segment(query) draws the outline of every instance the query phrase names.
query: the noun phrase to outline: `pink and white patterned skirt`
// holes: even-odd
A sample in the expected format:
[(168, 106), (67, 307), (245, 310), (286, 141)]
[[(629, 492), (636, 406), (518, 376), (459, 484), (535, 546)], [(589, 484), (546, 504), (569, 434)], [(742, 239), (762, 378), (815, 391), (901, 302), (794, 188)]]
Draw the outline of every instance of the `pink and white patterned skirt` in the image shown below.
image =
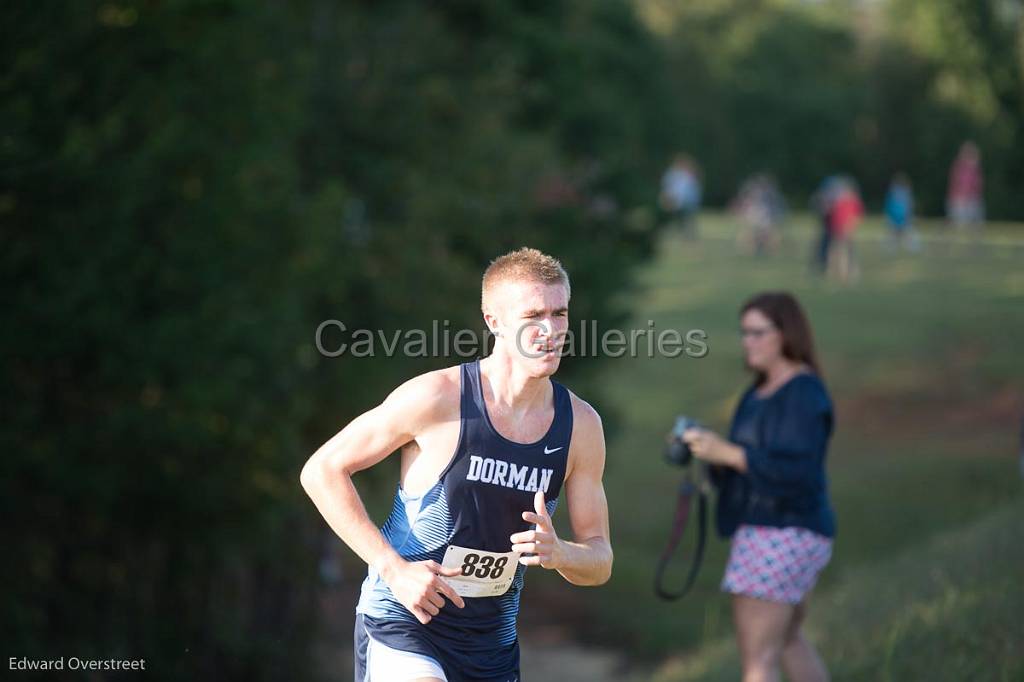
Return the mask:
[(800, 603), (815, 584), (819, 573), (830, 562), (833, 540), (805, 528), (795, 527), (780, 528), (742, 524), (733, 535), (728, 563), (721, 587), (723, 591), (770, 601), (792, 604)]

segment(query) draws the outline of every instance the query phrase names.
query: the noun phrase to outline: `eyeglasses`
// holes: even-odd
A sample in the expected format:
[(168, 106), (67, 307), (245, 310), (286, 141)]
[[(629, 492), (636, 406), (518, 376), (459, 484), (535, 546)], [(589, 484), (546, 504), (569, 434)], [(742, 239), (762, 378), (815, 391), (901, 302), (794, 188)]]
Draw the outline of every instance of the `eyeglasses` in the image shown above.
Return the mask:
[(775, 329), (771, 326), (759, 328), (740, 328), (739, 333), (741, 338), (745, 339), (749, 337), (755, 339), (760, 339)]

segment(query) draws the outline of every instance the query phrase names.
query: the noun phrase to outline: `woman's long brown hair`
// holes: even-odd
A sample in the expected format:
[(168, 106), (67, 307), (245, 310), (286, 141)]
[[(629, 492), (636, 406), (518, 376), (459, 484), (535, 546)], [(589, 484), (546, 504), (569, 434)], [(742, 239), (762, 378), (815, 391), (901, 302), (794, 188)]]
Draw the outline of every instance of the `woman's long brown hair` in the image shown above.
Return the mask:
[[(791, 361), (807, 364), (820, 378), (822, 374), (817, 357), (811, 328), (803, 308), (792, 294), (782, 291), (770, 292), (757, 293), (743, 305), (740, 312), (740, 317), (750, 310), (756, 310), (765, 315), (780, 332), (782, 336), (782, 355)], [(767, 379), (763, 372), (756, 372), (756, 384), (760, 385)]]

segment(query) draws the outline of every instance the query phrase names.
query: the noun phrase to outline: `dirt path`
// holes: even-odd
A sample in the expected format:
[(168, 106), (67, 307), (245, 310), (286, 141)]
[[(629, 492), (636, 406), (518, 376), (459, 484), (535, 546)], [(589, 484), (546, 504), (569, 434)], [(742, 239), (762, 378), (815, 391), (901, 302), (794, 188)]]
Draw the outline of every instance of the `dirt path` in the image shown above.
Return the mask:
[(624, 657), (618, 653), (583, 647), (570, 642), (554, 643), (545, 643), (522, 640), (521, 645), (521, 671), (523, 679), (529, 682), (545, 682), (549, 681), (566, 682), (621, 682), (627, 675)]
[(630, 678), (626, 655), (621, 652), (584, 646), (560, 637), (546, 637), (543, 633), (530, 637), (520, 632), (519, 642), (520, 656), (519, 668), (523, 680), (530, 682), (609, 682), (613, 680), (621, 682)]

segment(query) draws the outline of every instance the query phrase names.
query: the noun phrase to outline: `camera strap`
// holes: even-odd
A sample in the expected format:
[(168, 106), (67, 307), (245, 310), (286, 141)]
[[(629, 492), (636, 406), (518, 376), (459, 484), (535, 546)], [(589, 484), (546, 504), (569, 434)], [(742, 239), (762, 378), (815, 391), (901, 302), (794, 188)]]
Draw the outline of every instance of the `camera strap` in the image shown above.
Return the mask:
[[(706, 487), (703, 483), (696, 485), (688, 473), (679, 488), (677, 503), (671, 532), (668, 544), (659, 559), (655, 573), (654, 588), (656, 595), (662, 599), (670, 601), (679, 599), (691, 589), (696, 579), (702, 562), (707, 533), (707, 496)], [(677, 592), (671, 592), (664, 587), (664, 575), (670, 562), (684, 535), (688, 522), (692, 503), (695, 495), (697, 499), (697, 512), (698, 534), (696, 547), (686, 580), (681, 590)]]

